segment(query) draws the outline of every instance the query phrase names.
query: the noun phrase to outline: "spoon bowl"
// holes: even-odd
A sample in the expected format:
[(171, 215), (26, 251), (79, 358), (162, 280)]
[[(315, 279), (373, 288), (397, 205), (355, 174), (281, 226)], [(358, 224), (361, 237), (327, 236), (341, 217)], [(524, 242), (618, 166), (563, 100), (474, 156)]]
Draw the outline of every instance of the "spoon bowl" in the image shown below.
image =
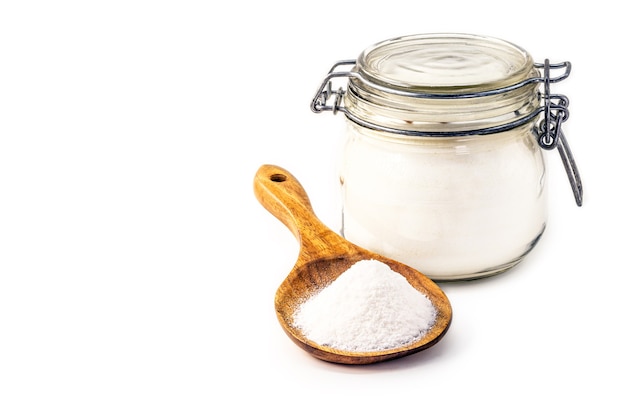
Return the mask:
[[(273, 165), (263, 165), (258, 170), (254, 178), (254, 188), (255, 196), (266, 209), (288, 227), (300, 243), (300, 251), (293, 268), (277, 290), (275, 297), (275, 309), (280, 325), (293, 342), (316, 358), (329, 362), (344, 364), (368, 364), (385, 361), (409, 355), (433, 346), (445, 335), (451, 323), (452, 311), (448, 298), (440, 288), (431, 280), (418, 271), (406, 265), (360, 247), (348, 241), (330, 229), (319, 220), (315, 214), (307, 194), (296, 178), (283, 168)], [(413, 343), (386, 350), (360, 352), (346, 351), (319, 344), (307, 338), (294, 323), (294, 316), (302, 303), (329, 285), (357, 261), (375, 259), (386, 264), (394, 271), (404, 276), (411, 286), (429, 298), (437, 311), (435, 322), (425, 335)]]

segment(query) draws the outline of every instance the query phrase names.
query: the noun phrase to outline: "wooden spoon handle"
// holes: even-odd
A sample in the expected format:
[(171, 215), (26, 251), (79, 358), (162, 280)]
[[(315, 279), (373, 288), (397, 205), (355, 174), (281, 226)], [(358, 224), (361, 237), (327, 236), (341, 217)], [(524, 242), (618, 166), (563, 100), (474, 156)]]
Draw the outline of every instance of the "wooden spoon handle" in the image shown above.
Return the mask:
[(347, 241), (324, 225), (317, 217), (314, 212), (308, 196), (301, 184), (291, 173), (280, 167), (273, 165), (263, 165), (258, 170), (254, 179), (254, 188), (255, 196), (266, 209), (288, 227), (298, 240), (301, 248), (298, 262), (303, 263), (323, 257), (346, 253), (351, 253), (355, 250)]

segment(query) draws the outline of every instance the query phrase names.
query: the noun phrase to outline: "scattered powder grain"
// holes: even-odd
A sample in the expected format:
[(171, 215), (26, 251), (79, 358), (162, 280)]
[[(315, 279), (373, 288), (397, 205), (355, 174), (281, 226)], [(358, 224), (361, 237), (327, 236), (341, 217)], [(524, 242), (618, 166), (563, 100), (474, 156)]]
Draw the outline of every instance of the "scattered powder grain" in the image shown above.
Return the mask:
[(423, 294), (410, 285), (404, 276), (392, 270), (384, 263), (374, 260), (364, 260), (354, 264), (331, 284), (304, 302), (295, 314), (295, 324), (307, 338), (321, 345), (345, 351), (357, 352), (378, 351), (395, 348), (418, 341), (434, 323), (437, 312), (431, 301)]

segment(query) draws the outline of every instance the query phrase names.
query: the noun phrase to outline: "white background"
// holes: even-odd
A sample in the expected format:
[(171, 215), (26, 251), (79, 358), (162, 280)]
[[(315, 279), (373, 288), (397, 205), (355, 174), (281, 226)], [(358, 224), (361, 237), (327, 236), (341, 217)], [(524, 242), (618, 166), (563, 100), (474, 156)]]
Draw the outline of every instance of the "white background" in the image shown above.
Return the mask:
[[(625, 28), (616, 4), (608, 2), (481, 1), (277, 2), (130, 1), (7, 1), (0, 4), (0, 416), (93, 416), (340, 415), (540, 416), (573, 415), (624, 416), (624, 399), (624, 218), (623, 44)], [(534, 251), (515, 269), (494, 279), (442, 285), (454, 308), (453, 324), (443, 340), (429, 350), (395, 361), (367, 367), (346, 367), (317, 361), (293, 344), (282, 331), (274, 314), (273, 294), (296, 260), (298, 243), (288, 230), (255, 200), (251, 181), (260, 164), (277, 164), (291, 171), (304, 185), (320, 220), (337, 230), (339, 217), (334, 158), (344, 128), (341, 116), (312, 114), (308, 105), (326, 71), (336, 60), (354, 58), (369, 44), (400, 35), (432, 32), (462, 32), (499, 37), (521, 45), (537, 60), (572, 61), (572, 76), (552, 89), (569, 96), (571, 116), (565, 129), (585, 184), (585, 206), (576, 207), (556, 150), (546, 155), (550, 171), (550, 219), (546, 234)]]

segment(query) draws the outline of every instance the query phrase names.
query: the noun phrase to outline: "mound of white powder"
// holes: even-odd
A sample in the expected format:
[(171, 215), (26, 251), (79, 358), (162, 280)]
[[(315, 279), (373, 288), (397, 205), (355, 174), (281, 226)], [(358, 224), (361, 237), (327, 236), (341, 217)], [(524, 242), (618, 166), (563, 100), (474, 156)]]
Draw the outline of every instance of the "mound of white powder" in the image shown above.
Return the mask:
[(399, 347), (419, 340), (430, 327), (434, 324), (437, 312), (431, 301), (422, 293), (410, 285), (404, 276), (391, 270), (386, 264), (375, 260), (363, 260), (354, 264), (327, 287), (304, 302), (295, 314), (294, 323), (307, 338), (321, 345), (341, 350), (355, 352), (379, 351)]

